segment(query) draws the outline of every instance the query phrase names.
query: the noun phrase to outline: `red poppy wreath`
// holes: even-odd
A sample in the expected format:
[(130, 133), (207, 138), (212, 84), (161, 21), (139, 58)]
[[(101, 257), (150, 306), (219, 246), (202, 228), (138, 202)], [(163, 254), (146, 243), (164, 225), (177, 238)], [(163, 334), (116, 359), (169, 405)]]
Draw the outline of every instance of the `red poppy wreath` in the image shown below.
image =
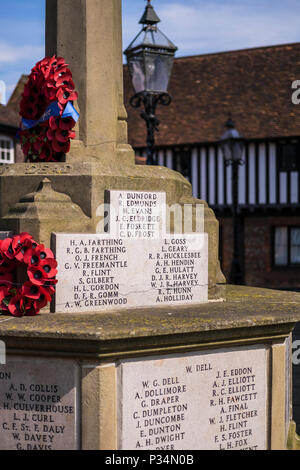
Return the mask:
[(20, 114), (22, 118), (19, 134), (24, 155), (27, 162), (55, 162), (62, 161), (65, 154), (69, 152), (70, 148), (70, 140), (75, 138), (76, 134), (73, 130), (79, 115), (71, 103), (78, 98), (72, 78), (72, 74), (64, 59), (55, 56), (48, 57), (37, 63), (32, 70), (27, 83), (25, 86), (20, 106)]
[[(0, 241), (0, 314), (11, 314), (17, 317), (30, 316), (34, 316), (51, 301), (52, 296), (55, 292), (55, 285), (57, 281), (55, 277), (57, 273), (57, 263), (51, 250), (44, 247), (44, 245), (36, 243), (28, 233), (23, 233)], [(24, 283), (20, 285), (16, 283), (17, 275), (23, 272), (27, 279)]]

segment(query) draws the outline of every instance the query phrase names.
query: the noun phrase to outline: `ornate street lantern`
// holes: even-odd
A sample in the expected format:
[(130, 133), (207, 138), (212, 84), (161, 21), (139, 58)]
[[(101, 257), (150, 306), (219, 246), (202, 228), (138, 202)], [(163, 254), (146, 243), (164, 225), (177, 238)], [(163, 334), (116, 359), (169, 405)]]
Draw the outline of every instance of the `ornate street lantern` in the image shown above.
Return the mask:
[(220, 139), (220, 143), (221, 147), (226, 163), (226, 165), (230, 165), (234, 162), (238, 162), (239, 164), (243, 164), (243, 159), (242, 159), (245, 141), (236, 128), (234, 123), (230, 117), (225, 125), (226, 130)]
[(147, 164), (153, 164), (154, 142), (154, 132), (158, 131), (159, 121), (155, 114), (157, 104), (168, 105), (171, 103), (171, 97), (167, 92), (175, 55), (177, 48), (159, 29), (157, 25), (160, 21), (149, 0), (140, 22), (143, 28), (125, 51), (130, 75), (134, 89), (136, 94), (131, 98), (130, 103), (133, 107), (137, 108), (144, 104), (145, 111), (141, 113), (141, 117), (146, 121), (147, 129)]
[(235, 127), (235, 125), (230, 116), (225, 125), (226, 130), (220, 140), (220, 146), (222, 150), (226, 166), (232, 165), (232, 198), (233, 232), (233, 256), (230, 275), (230, 282), (233, 284), (243, 284), (243, 274), (241, 266), (240, 257), (241, 233), (241, 223), (239, 211), (238, 191), (239, 183), (239, 166), (244, 164), (243, 155), (245, 140), (239, 133)]

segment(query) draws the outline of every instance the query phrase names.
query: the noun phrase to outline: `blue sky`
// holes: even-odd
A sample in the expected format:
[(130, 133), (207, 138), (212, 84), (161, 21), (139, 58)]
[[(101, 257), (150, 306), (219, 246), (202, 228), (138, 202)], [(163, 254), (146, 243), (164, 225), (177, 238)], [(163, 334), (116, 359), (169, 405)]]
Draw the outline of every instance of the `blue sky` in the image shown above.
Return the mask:
[[(178, 56), (190, 55), (269, 45), (293, 42), (300, 42), (300, 0), (152, 0), (153, 4), (162, 21), (159, 26), (168, 37), (179, 47)], [(1, 0), (0, 7), (0, 79), (6, 83), (8, 97), (22, 73), (29, 73), (33, 65), (44, 56), (44, 42), (45, 0)], [(138, 22), (145, 6), (144, 0), (123, 0), (123, 31), (124, 47), (128, 45), (139, 29)]]

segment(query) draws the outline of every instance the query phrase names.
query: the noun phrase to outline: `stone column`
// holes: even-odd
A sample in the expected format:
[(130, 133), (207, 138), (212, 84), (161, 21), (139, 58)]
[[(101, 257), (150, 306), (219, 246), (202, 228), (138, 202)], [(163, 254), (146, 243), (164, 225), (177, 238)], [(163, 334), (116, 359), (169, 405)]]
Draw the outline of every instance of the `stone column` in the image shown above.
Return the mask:
[(133, 153), (131, 148), (127, 143), (127, 117), (123, 101), (122, 37), (121, 0), (46, 0), (46, 56), (55, 54), (64, 58), (71, 68), (75, 85), (79, 95), (78, 106), (80, 117), (77, 128), (77, 140), (72, 145), (71, 151), (67, 158), (69, 162), (79, 159), (83, 161), (100, 161), (103, 166), (115, 164), (121, 152), (123, 160), (126, 153), (133, 165)]

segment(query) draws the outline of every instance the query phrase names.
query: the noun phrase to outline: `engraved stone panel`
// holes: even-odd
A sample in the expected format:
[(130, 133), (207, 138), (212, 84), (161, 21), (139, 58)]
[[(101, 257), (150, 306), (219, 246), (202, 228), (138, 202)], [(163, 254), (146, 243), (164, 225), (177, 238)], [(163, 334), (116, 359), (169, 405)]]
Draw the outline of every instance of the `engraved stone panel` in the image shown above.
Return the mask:
[(55, 253), (58, 264), (58, 283), (56, 289), (54, 312), (74, 312), (117, 309), (124, 308), (171, 305), (195, 304), (208, 301), (208, 249), (207, 234), (199, 234), (167, 236), (163, 239), (114, 239), (104, 234), (65, 234), (59, 233), (52, 235), (52, 248)]
[(9, 357), (6, 365), (0, 366), (0, 450), (76, 450), (79, 446), (79, 424), (78, 419), (79, 415), (77, 403), (78, 397), (78, 374), (77, 367), (73, 361), (62, 360)]
[(169, 356), (128, 360), (122, 361), (119, 367), (119, 449), (126, 450), (260, 450), (267, 449), (267, 366), (266, 349), (262, 347), (253, 347), (185, 354), (178, 356)]
[(115, 238), (123, 238), (146, 239), (161, 238), (166, 232), (166, 192), (130, 191), (121, 191), (111, 190), (105, 192), (105, 202), (107, 203), (109, 223), (106, 230)]

